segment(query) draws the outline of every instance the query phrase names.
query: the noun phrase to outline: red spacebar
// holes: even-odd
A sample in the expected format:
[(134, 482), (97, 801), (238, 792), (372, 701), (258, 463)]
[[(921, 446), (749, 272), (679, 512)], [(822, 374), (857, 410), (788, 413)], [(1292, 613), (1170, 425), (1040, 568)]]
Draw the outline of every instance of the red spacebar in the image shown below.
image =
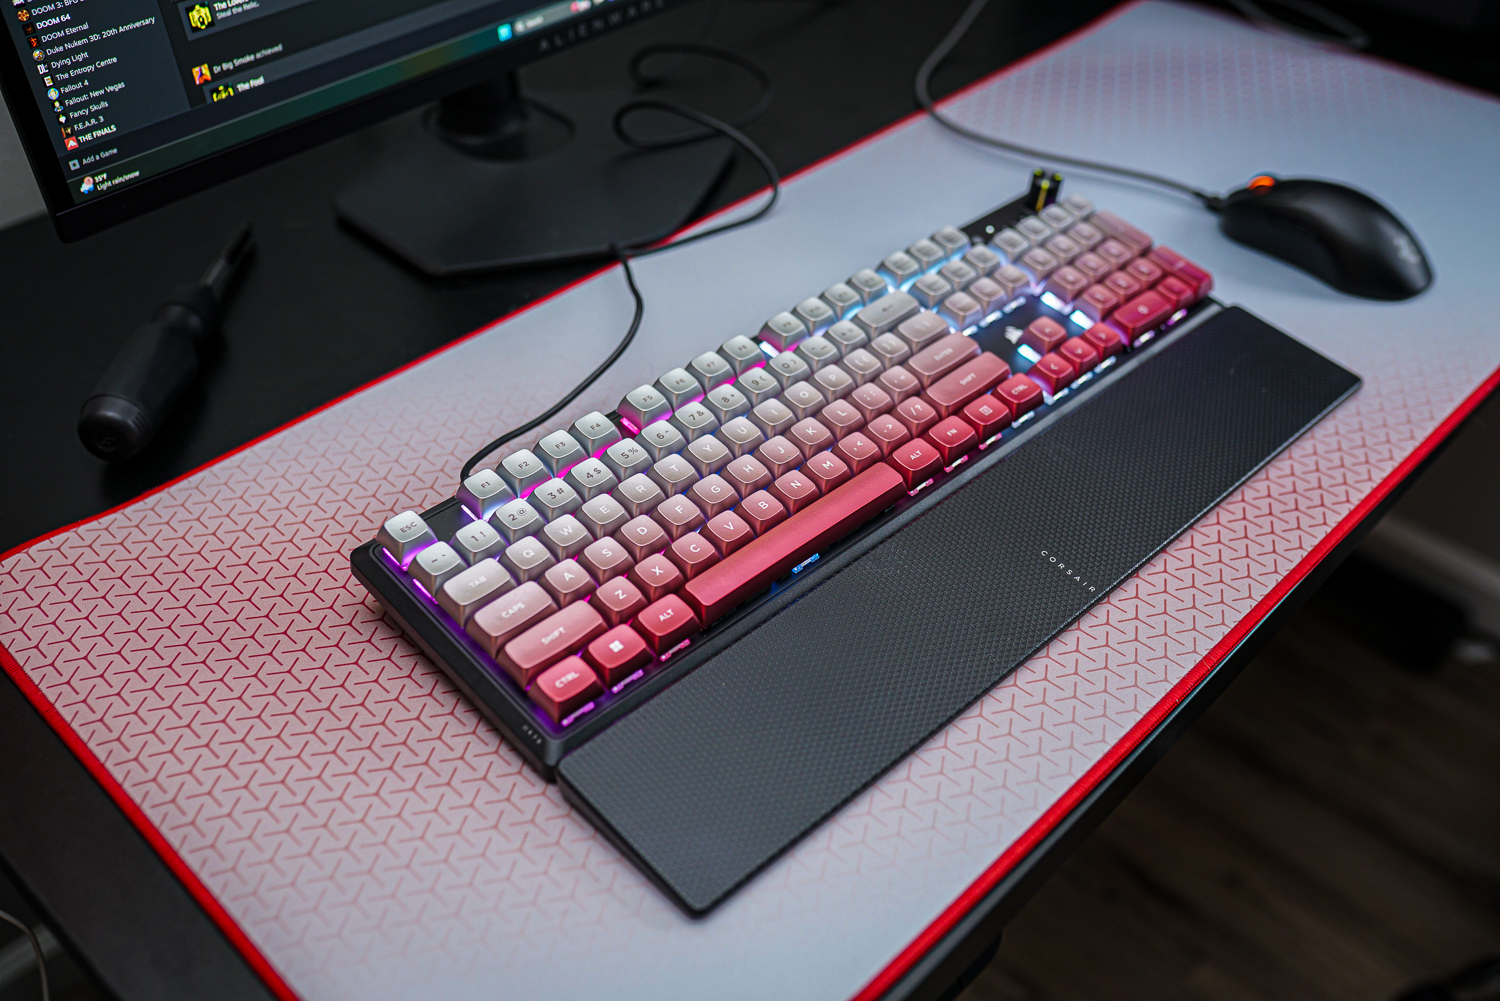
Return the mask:
[(854, 529), (907, 493), (899, 473), (884, 463), (877, 463), (688, 582), (680, 593), (705, 625), (725, 614), (785, 574), (802, 561)]

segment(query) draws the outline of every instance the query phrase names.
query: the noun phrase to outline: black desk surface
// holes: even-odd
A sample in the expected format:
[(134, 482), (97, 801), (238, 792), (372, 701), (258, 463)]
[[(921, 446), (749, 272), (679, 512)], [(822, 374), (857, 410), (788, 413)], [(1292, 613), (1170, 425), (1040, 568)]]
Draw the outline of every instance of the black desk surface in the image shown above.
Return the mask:
[[(7, 301), (0, 378), (0, 441), (7, 473), (0, 496), (0, 551), (132, 499), (569, 281), (587, 268), (563, 267), (450, 285), (426, 282), (335, 224), (329, 201), (350, 176), (416, 126), (411, 115), (338, 140), (73, 246), (60, 244), (42, 217), (0, 231), (0, 275)], [(35, 905), (106, 989), (123, 999), (270, 996), (151, 850), (9, 681), (0, 684), (0, 859)], [(628, 53), (648, 41), (703, 38), (753, 57), (771, 73), (778, 93), (769, 113), (747, 130), (787, 173), (825, 156), (912, 111), (911, 74), (964, 6), (963, 0), (918, 4), (881, 0), (822, 3), (793, 0), (709, 0), (664, 15), (523, 71), (523, 81), (533, 92), (625, 84)], [(233, 224), (246, 218), (256, 226), (260, 254), (225, 324), (225, 347), (159, 440), (133, 463), (108, 468), (83, 451), (73, 430), (78, 407), (125, 336), (175, 283), (195, 277)], [(1057, 6), (994, 3), (935, 81), (945, 93), (1060, 37), (1112, 6), (1111, 0), (1078, 0)], [(1482, 37), (1453, 35), (1359, 7), (1346, 11), (1373, 32), (1377, 53), (1490, 90), (1500, 90), (1500, 60)], [(666, 94), (725, 116), (754, 98), (742, 76), (716, 66), (690, 63)], [(722, 205), (762, 185), (758, 171), (742, 157), (714, 198)], [(935, 987), (953, 978), (951, 963), (925, 969)]]

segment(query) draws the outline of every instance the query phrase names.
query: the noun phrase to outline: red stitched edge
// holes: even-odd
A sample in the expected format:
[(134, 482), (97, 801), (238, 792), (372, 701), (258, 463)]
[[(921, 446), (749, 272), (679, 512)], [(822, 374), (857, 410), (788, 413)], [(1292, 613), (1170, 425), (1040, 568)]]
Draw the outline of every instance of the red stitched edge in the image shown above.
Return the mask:
[(142, 835), (254, 971), (281, 1001), (299, 1001), (298, 997), (187, 864), (149, 820), (140, 808), (54, 707), (6, 648), (0, 643), (0, 666)]
[(891, 988), (1034, 848), (1175, 709), (1323, 559), (1500, 385), (1500, 369), (1496, 370), (1409, 455), (1369, 493), (1284, 577), (1225, 636), (1094, 765), (952, 903), (851, 1000), (875, 1001)]

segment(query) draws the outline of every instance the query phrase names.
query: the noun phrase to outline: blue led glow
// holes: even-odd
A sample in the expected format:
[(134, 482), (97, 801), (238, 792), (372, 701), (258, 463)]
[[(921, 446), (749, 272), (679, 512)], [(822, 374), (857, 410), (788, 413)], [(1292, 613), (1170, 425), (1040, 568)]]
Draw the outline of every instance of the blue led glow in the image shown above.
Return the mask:
[(1087, 329), (1093, 326), (1093, 320), (1080, 310), (1075, 310), (1069, 316), (1070, 320), (1081, 327)]
[(1041, 355), (1034, 349), (1028, 345), (1018, 345), (1017, 352), (1034, 363), (1040, 361)]
[(503, 42), (510, 40), (513, 34), (513, 29), (511, 24), (507, 23), (498, 26), (497, 31), (498, 41)]
[(759, 344), (761, 349), (770, 359), (776, 357), (779, 353), (775, 347), (763, 341)]
[(1056, 295), (1049, 291), (1043, 292), (1040, 297), (1042, 302), (1052, 308), (1060, 312), (1066, 312), (1066, 304)]

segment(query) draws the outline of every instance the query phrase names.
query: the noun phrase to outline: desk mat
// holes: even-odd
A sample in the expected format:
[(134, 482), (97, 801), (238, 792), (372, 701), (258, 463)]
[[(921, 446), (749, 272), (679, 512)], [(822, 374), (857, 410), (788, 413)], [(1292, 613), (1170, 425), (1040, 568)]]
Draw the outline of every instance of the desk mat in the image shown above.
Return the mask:
[[(391, 511), (430, 506), (452, 490), (455, 469), (476, 445), (561, 395), (576, 370), (607, 352), (629, 318), (630, 296), (611, 268), (126, 507), (21, 548), (0, 561), (0, 660), (281, 994), (309, 999), (457, 998), (873, 998), (896, 978), (1189, 692), (1219, 658), (1495, 385), (1500, 349), (1492, 305), (1500, 104), (1376, 61), (1276, 37), (1200, 9), (1155, 1), (1124, 7), (1075, 36), (954, 96), (947, 107), (969, 124), (1079, 155), (1100, 155), (1226, 190), (1258, 172), (1335, 177), (1377, 194), (1408, 220), (1436, 264), (1435, 288), (1410, 304), (1353, 301), (1219, 236), (1209, 215), (1168, 195), (1077, 173), (1068, 185), (1214, 270), (1223, 301), (1241, 303), (1364, 377), (1364, 389), (1014, 675), (703, 921), (685, 918), (532, 772), (397, 632), (349, 575), (346, 554)], [(626, 389), (927, 232), (1013, 197), (1033, 165), (977, 149), (914, 116), (798, 175), (763, 223), (637, 265), (649, 310), (637, 344), (576, 410), (607, 409)]]

